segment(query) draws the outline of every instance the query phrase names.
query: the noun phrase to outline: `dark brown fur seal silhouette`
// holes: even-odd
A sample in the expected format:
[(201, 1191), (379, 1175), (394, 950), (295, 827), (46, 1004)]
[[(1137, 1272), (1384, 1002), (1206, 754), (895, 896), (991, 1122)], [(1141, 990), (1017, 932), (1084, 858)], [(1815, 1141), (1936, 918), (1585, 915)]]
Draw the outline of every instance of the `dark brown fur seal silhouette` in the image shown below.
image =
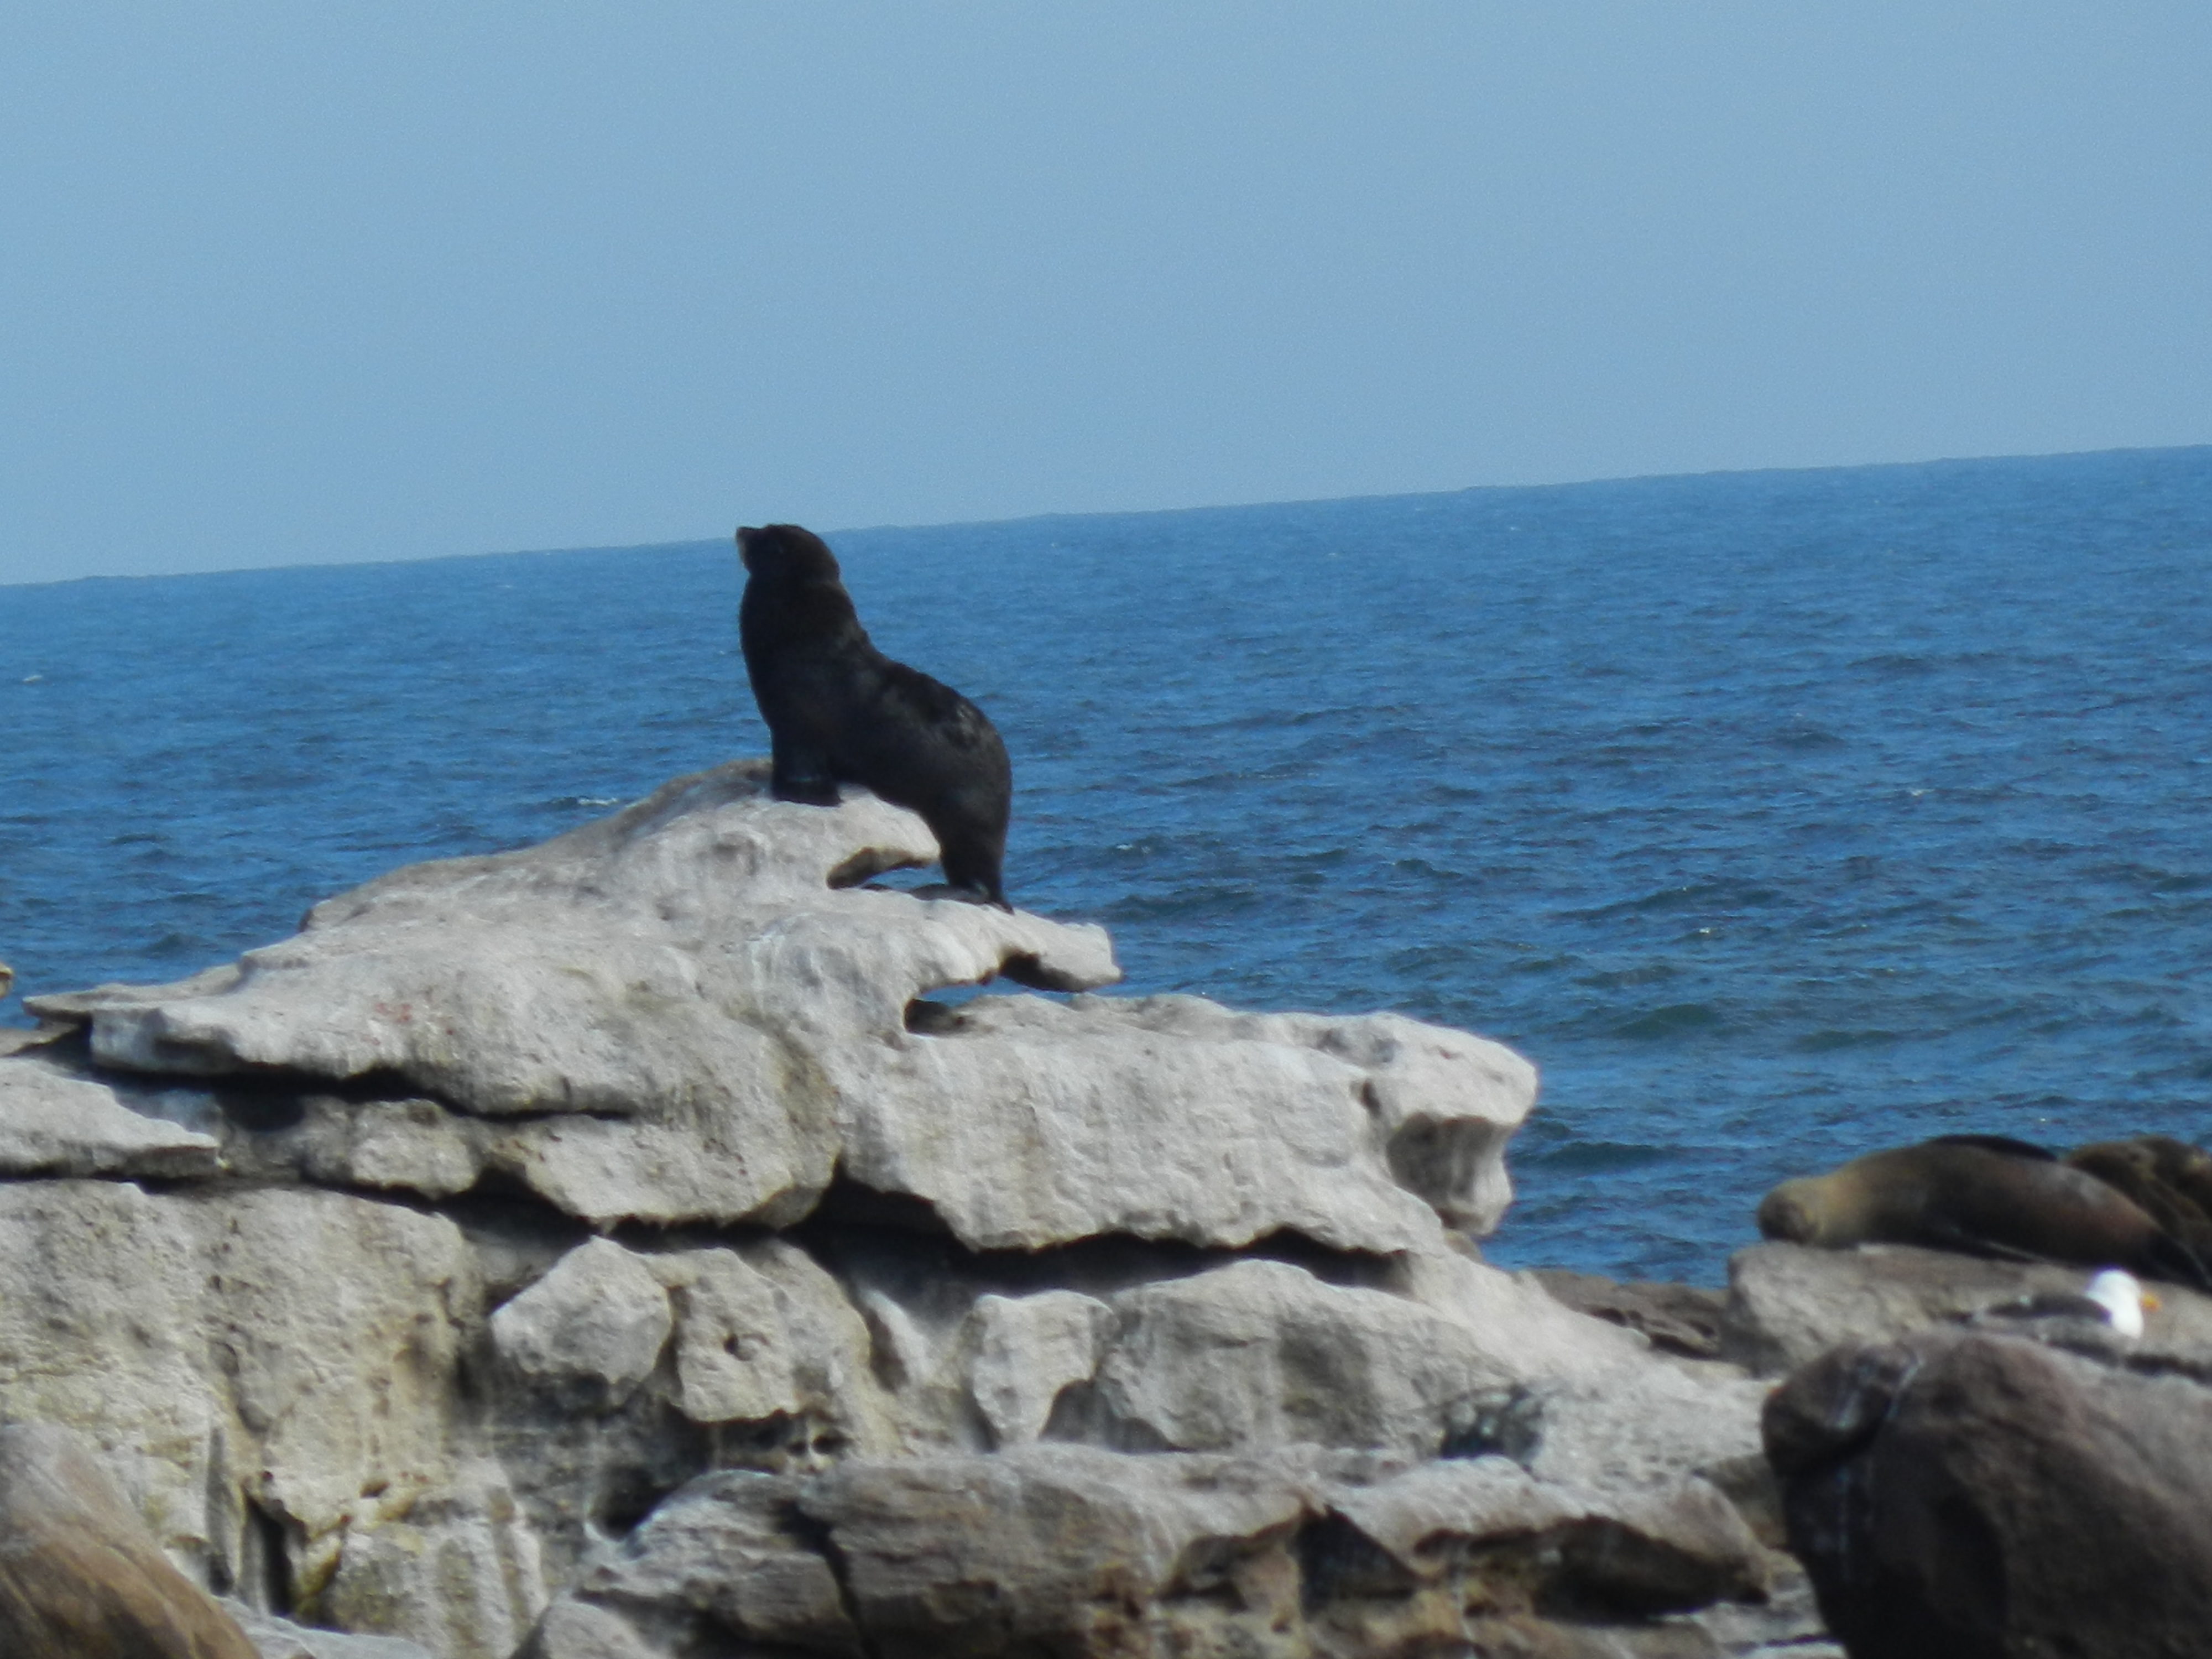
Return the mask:
[(2142, 1276), (2212, 1288), (2205, 1266), (2138, 1205), (2113, 1188), (2039, 1147), (2000, 1136), (1949, 1136), (1859, 1158), (1826, 1175), (1784, 1182), (1767, 1194), (1758, 1208), (1757, 1222), (1764, 1237), (1825, 1248), (1844, 1248), (1864, 1242), (1909, 1244), (2000, 1258), (2043, 1260), (2093, 1267), (2118, 1266)]
[(987, 717), (967, 698), (927, 675), (882, 655), (862, 629), (833, 554), (819, 538), (795, 525), (739, 528), (735, 538), (748, 578), (739, 608), (740, 640), (750, 682), (771, 738), (774, 795), (779, 799), (834, 806), (841, 783), (856, 784), (922, 817), (939, 842), (944, 874), (951, 886), (1006, 909), (1001, 867), (1011, 802), (1011, 766), (1004, 744)]

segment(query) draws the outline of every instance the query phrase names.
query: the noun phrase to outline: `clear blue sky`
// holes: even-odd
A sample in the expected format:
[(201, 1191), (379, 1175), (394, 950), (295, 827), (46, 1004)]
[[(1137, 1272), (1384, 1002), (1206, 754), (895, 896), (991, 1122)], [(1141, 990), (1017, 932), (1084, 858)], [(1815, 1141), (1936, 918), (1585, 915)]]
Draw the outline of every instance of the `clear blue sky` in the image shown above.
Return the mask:
[(1475, 483), (2212, 441), (2212, 5), (2177, 3), (68, 3), (0, 11), (0, 580), (692, 538), (774, 518), (838, 526), (1457, 488)]

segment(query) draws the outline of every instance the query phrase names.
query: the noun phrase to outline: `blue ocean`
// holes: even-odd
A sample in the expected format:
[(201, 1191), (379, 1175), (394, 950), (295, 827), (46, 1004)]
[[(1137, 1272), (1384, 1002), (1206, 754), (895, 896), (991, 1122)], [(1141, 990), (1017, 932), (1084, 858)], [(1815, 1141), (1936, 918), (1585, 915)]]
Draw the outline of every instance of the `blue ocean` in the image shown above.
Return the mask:
[[(831, 535), (863, 617), (880, 647), (962, 689), (1000, 726), (1017, 769), (1008, 889), (1022, 907), (1111, 928), (1133, 992), (1192, 991), (1252, 1009), (1395, 1010), (1497, 1036), (1539, 1064), (1544, 1091), (1511, 1156), (1519, 1197), (1485, 1252), (1495, 1261), (1716, 1283), (1767, 1185), (1888, 1144), (1975, 1129), (2062, 1145), (2137, 1130), (2212, 1136), (2212, 448), (1688, 477)], [(21, 993), (175, 977), (288, 933), (309, 903), (402, 862), (526, 845), (608, 811), (672, 775), (766, 747), (735, 647), (738, 564), (714, 543), (0, 588), (0, 950)], [(732, 503), (732, 520), (777, 517), (768, 501)]]

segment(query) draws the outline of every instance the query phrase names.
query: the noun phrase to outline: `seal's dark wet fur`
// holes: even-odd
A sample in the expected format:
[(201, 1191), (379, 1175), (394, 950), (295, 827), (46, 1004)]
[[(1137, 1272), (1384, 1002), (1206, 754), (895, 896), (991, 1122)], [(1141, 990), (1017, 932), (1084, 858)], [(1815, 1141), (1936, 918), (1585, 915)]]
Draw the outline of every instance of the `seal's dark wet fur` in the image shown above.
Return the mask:
[(751, 688), (772, 740), (773, 792), (780, 800), (836, 805), (839, 783), (854, 783), (923, 817), (939, 842), (947, 883), (1006, 908), (1000, 873), (1011, 802), (1011, 766), (1004, 744), (987, 717), (960, 693), (876, 650), (860, 625), (834, 556), (821, 538), (794, 525), (738, 529), (736, 540), (748, 577), (738, 612), (741, 644)]

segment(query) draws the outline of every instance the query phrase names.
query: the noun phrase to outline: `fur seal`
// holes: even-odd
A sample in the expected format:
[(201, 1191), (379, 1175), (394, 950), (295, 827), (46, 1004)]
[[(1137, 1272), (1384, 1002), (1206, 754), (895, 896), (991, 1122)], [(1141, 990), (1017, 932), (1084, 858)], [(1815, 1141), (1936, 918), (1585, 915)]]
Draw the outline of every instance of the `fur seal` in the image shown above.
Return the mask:
[(1825, 1175), (1784, 1182), (1764, 1196), (1756, 1215), (1765, 1237), (1836, 1249), (1867, 1242), (1909, 1244), (2000, 1258), (2043, 1260), (2093, 1267), (2117, 1266), (2140, 1275), (2212, 1289), (2206, 1265), (2127, 1195), (2041, 1148), (2000, 1136), (1948, 1136), (1862, 1158)]
[(2127, 1139), (2094, 1143), (2077, 1147), (2065, 1156), (2067, 1164), (2093, 1175), (2127, 1196), (2201, 1261), (2212, 1264), (2212, 1155), (2179, 1139), (2164, 1135), (2143, 1135)]
[(928, 676), (882, 655), (862, 629), (833, 554), (821, 538), (795, 525), (738, 528), (735, 540), (748, 577), (738, 611), (740, 641), (752, 690), (772, 741), (772, 793), (777, 799), (834, 806), (841, 783), (856, 784), (921, 816), (939, 840), (945, 881), (977, 899), (1007, 909), (1001, 874), (1012, 790), (1010, 763), (1003, 742), (988, 718), (967, 698)]

